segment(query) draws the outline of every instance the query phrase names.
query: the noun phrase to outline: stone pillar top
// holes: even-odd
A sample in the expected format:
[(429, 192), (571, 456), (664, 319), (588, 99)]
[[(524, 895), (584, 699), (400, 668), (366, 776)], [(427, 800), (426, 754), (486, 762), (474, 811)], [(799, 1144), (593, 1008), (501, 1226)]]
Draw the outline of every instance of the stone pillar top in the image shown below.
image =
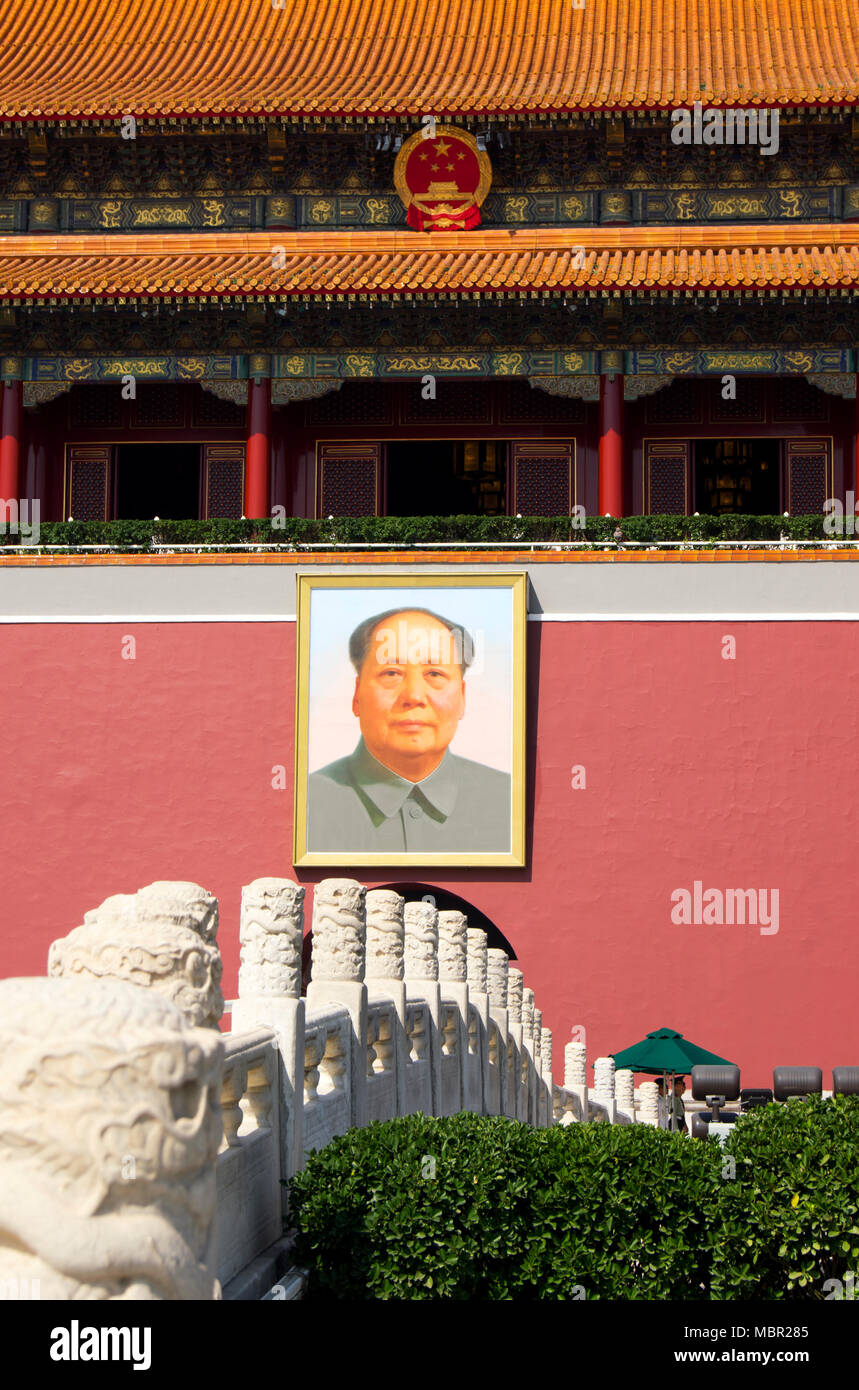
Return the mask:
[(570, 1041), (565, 1048), (565, 1087), (585, 1085), (587, 1080), (586, 1071), (586, 1044), (576, 1041)]
[(479, 993), (487, 993), (487, 935), (483, 929), (468, 927), (467, 932), (467, 979), (472, 991)]
[(507, 1005), (511, 1021), (517, 1023), (522, 1023), (522, 1014), (524, 983), (523, 973), (516, 966), (508, 965), (508, 972)]
[(637, 1116), (639, 1122), (657, 1126), (659, 1122), (659, 1100), (656, 1082), (643, 1082), (639, 1088), (639, 1102)]
[(615, 1094), (619, 1103), (623, 1102), (627, 1106), (631, 1106), (634, 1101), (634, 1072), (625, 1069), (615, 1071)]
[(195, 883), (184, 881), (155, 881), (132, 894), (116, 894), (104, 900), (100, 906), (85, 913), (84, 925), (94, 922), (131, 926), (140, 921), (170, 925), (180, 925), (196, 932), (204, 941), (215, 942), (219, 925), (217, 897)]
[(406, 902), (404, 913), (405, 936), (404, 949), (405, 979), (438, 980), (438, 911), (429, 903), (422, 901)]
[(366, 888), (354, 879), (323, 879), (314, 889), (312, 928), (312, 956), (311, 977), (314, 982), (325, 980), (346, 980), (360, 983), (364, 980), (366, 931), (365, 916)]
[(402, 980), (404, 975), (404, 898), (393, 890), (385, 889), (368, 890), (366, 897), (366, 978)]
[(258, 879), (242, 888), (240, 931), (241, 961), (238, 980), (240, 997), (258, 996), (299, 998), (301, 993), (302, 955), (305, 888), (289, 879), (267, 877)]
[(439, 980), (465, 983), (467, 976), (467, 917), (459, 910), (441, 910), (438, 915), (439, 951)]
[(534, 991), (527, 987), (524, 987), (522, 993), (521, 1019), (526, 1036), (533, 1038), (534, 1030)]
[(487, 953), (487, 965), (488, 991), (491, 1002), (497, 1007), (507, 1008), (509, 965), (509, 958), (504, 950), (497, 948), (490, 948)]
[(615, 1090), (615, 1063), (612, 1057), (601, 1057), (594, 1060), (594, 1096), (600, 1100), (609, 1100), (614, 1098)]
[(182, 882), (156, 882), (133, 894), (114, 895), (84, 915), (84, 924), (51, 944), (48, 957), (48, 975), (55, 978), (72, 977), (80, 979), (123, 980), (134, 985), (152, 989), (179, 1007), (189, 1024), (218, 1029), (224, 1003), (221, 989), (222, 963), (216, 940), (218, 921), (218, 901), (199, 885)]

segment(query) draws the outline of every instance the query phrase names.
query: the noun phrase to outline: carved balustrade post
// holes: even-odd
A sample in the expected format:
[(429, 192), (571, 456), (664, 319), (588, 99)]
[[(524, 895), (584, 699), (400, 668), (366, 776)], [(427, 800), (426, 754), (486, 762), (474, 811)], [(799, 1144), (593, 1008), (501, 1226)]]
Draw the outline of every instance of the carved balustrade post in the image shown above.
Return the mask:
[(530, 1055), (526, 1045), (523, 1018), (524, 988), (524, 978), (522, 972), (514, 966), (508, 966), (508, 1029), (515, 1048), (514, 1077), (515, 1113), (514, 1118), (524, 1122), (528, 1122), (528, 1075), (530, 1063)]
[(489, 997), (489, 1016), (497, 1030), (499, 1041), (498, 1063), (501, 1074), (501, 1084), (499, 1113), (511, 1118), (515, 1118), (516, 1095), (508, 1050), (515, 1050), (509, 1031), (508, 1001), (509, 959), (505, 951), (498, 948), (489, 948), (487, 952), (487, 977)]
[(404, 1115), (407, 1110), (407, 1071), (410, 1049), (406, 1026), (406, 989), (404, 977), (404, 898), (392, 890), (376, 889), (366, 892), (366, 955), (365, 978), (370, 1000), (379, 995), (394, 1001), (397, 1023), (394, 1051), (396, 1076), (397, 1114)]
[(554, 1091), (553, 1068), (553, 1039), (551, 1030), (541, 1027), (541, 1072), (544, 1090), (543, 1099), (543, 1117), (542, 1124), (546, 1127), (552, 1126), (554, 1119)]
[(659, 1101), (657, 1084), (653, 1082), (643, 1082), (638, 1089), (638, 1100), (636, 1108), (636, 1122), (650, 1125), (654, 1127), (659, 1127)]
[(455, 1004), (455, 1016), (450, 1022), (448, 1041), (454, 1042), (458, 1059), (457, 1082), (444, 1082), (443, 1114), (454, 1114), (465, 1108), (466, 1075), (468, 1066), (468, 1037), (469, 987), (467, 981), (467, 917), (459, 910), (440, 910), (438, 916), (438, 949), (439, 979), (443, 1010), (446, 1002)]
[(468, 1108), (484, 1114), (500, 1113), (497, 1107), (492, 1107), (489, 1071), (490, 1055), (490, 1001), (488, 989), (488, 966), (487, 933), (481, 929), (468, 927), (466, 935), (466, 960), (469, 1006), (469, 1053), (472, 1061), (476, 1061), (479, 1086), (472, 1066), (468, 1086)]
[(614, 1123), (615, 1117), (615, 1063), (613, 1058), (609, 1057), (596, 1058), (594, 1065), (594, 1098), (606, 1111), (609, 1123)]
[(431, 903), (424, 901), (406, 902), (404, 913), (404, 968), (407, 1000), (420, 1000), (427, 1004), (430, 1017), (429, 1042), (433, 1114), (440, 1115), (442, 1105), (441, 1074), (441, 994), (438, 978), (438, 911)]
[(311, 977), (307, 990), (307, 1014), (331, 1004), (339, 1004), (348, 1010), (351, 1022), (350, 1066), (350, 1123), (352, 1127), (363, 1127), (367, 1122), (367, 988), (364, 982), (366, 939), (365, 899), (367, 890), (357, 881), (349, 879), (325, 879), (315, 886), (313, 903)]
[[(305, 1026), (305, 1002), (301, 997), (302, 958), (305, 888), (288, 879), (264, 877), (242, 888), (240, 927), (240, 962), (237, 999), (232, 1010), (232, 1032), (239, 1033), (260, 1026), (271, 1028), (276, 1034), (280, 1057), (279, 1078), (279, 1105), (282, 1178), (290, 1178), (303, 1164), (303, 1133)], [(282, 1188), (282, 1204), (286, 1214), (287, 1190)]]
[(586, 1068), (587, 1062), (585, 1043), (572, 1041), (565, 1046), (564, 1089), (578, 1098), (580, 1119), (585, 1122), (588, 1118), (588, 1093)]
[(523, 989), (523, 1045), (524, 1049), (523, 1064), (523, 1079), (527, 1087), (525, 1117), (532, 1126), (537, 1120), (537, 1060), (534, 1055), (534, 991), (526, 986)]
[(177, 1006), (191, 1025), (217, 1029), (223, 1012), (223, 996), (221, 992), (222, 963), (217, 944), (218, 900), (194, 882), (157, 881), (132, 894), (114, 895), (84, 915), (84, 924), (51, 944), (48, 957), (48, 976), (123, 981), (157, 992)]
[(634, 1072), (625, 1069), (615, 1071), (615, 1089), (616, 1111), (618, 1116), (625, 1116), (631, 1124), (635, 1121), (634, 1080)]
[(533, 1011), (533, 1022), (534, 1057), (536, 1076), (537, 1105), (536, 1124), (541, 1127), (545, 1127), (550, 1122), (547, 1118), (547, 1109), (548, 1093), (543, 1070), (542, 1037), (542, 1010), (535, 1007)]

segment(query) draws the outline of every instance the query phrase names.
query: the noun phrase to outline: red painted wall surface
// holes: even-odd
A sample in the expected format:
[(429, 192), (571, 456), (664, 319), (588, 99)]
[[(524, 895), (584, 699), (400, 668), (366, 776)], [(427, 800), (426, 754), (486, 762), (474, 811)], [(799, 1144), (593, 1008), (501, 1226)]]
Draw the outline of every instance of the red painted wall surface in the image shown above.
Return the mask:
[[(529, 625), (529, 869), (356, 873), (367, 884), (412, 879), (449, 886), (487, 914), (510, 940), (554, 1037), (557, 1078), (572, 1025), (585, 1026), (589, 1059), (625, 1047), (656, 1026), (669, 1025), (741, 1064), (745, 1085), (768, 1084), (773, 1064), (821, 1064), (828, 1087), (832, 1065), (858, 1063), (856, 880), (859, 631), (853, 623), (550, 623)], [(5, 625), (0, 631), (4, 686), (0, 974), (43, 973), (49, 944), (111, 893), (130, 892), (157, 878), (195, 880), (220, 897), (226, 996), (236, 995), (240, 886), (261, 875), (291, 875), (294, 624)], [(671, 892), (697, 880), (706, 888), (779, 888), (779, 932), (762, 936), (757, 926), (680, 926), (671, 921)], [(272, 768), (286, 766), (289, 791), (272, 789)], [(586, 790), (571, 790), (573, 764), (586, 768)], [(736, 637), (736, 660), (722, 659), (725, 633)], [(341, 871), (328, 869), (298, 874), (307, 884)], [(122, 659), (123, 640), (136, 637), (136, 659)]]

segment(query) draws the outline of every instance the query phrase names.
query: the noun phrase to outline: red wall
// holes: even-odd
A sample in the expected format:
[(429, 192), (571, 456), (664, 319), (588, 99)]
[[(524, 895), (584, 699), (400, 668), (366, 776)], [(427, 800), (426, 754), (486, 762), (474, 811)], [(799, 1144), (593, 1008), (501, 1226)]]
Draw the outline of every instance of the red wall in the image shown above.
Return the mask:
[[(656, 1026), (669, 1025), (741, 1064), (744, 1085), (767, 1084), (773, 1064), (808, 1063), (824, 1067), (859, 1062), (856, 1016), (856, 768), (859, 631), (853, 623), (530, 623), (529, 820), (534, 826), (527, 870), (414, 871), (413, 880), (448, 885), (493, 919), (511, 943), (555, 1037), (556, 1077), (573, 1024), (586, 1027), (589, 1059), (625, 1047)], [(284, 764), (291, 784), (295, 629), (292, 623), (9, 625), (0, 630), (4, 683), (0, 974), (43, 973), (48, 945), (112, 892), (130, 892), (157, 878), (196, 880), (220, 898), (226, 995), (236, 994), (240, 886), (261, 875), (290, 875), (292, 792), (272, 789), (272, 766)], [(780, 931), (766, 937), (750, 926), (677, 926), (671, 922), (671, 892), (699, 880), (707, 887), (780, 889)], [(405, 880), (406, 870), (357, 874), (366, 883)], [(571, 765), (586, 766), (587, 790), (570, 789)], [(722, 659), (722, 637), (736, 636), (736, 660)], [(121, 659), (123, 638), (136, 636), (136, 659)], [(298, 872), (306, 883), (341, 871)]]

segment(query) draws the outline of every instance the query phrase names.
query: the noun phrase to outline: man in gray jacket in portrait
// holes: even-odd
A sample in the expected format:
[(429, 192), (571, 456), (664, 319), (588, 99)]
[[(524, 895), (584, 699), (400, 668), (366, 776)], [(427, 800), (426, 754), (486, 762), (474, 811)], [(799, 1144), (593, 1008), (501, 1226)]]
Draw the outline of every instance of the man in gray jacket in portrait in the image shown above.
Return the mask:
[(511, 846), (511, 775), (450, 753), (449, 745), (465, 712), (465, 673), (473, 658), (473, 642), (465, 628), (428, 610), (418, 608), (390, 610), (362, 622), (350, 636), (349, 653), (356, 675), (351, 711), (359, 720), (361, 737), (354, 752), (310, 774), (308, 798), (308, 852), (509, 853)]

